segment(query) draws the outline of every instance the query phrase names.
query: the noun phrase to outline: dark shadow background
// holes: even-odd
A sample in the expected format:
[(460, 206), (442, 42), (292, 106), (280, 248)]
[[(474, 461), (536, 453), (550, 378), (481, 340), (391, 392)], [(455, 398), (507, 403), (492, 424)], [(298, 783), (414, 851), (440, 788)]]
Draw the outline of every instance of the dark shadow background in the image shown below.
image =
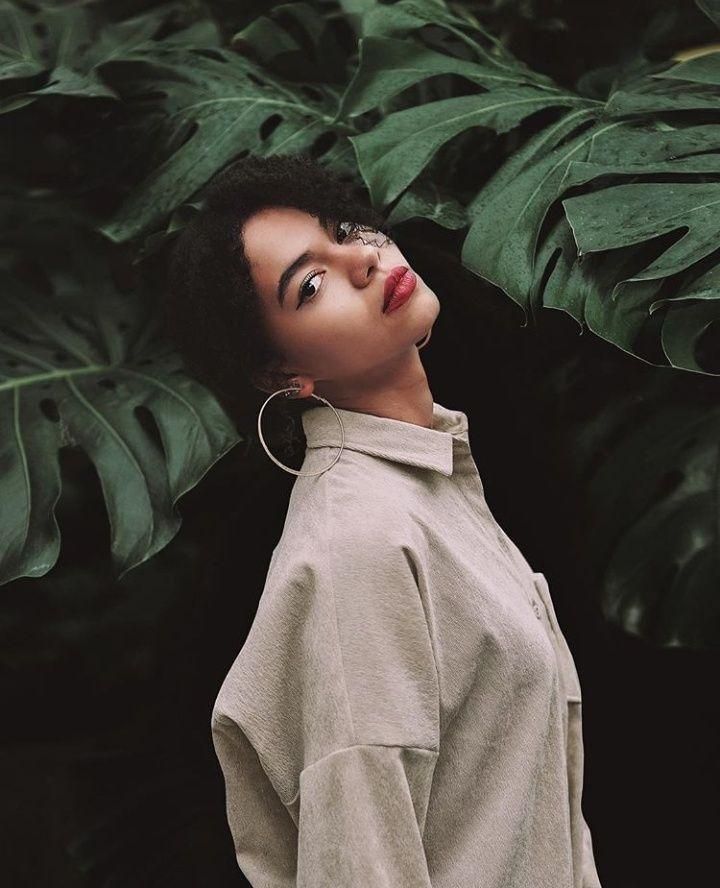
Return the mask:
[[(0, 873), (10, 888), (227, 888), (246, 884), (236, 865), (225, 814), (222, 777), (210, 741), (210, 713), (215, 696), (252, 623), (272, 551), (280, 535), (294, 477), (284, 473), (262, 453), (239, 444), (180, 503), (183, 528), (167, 549), (117, 583), (111, 577), (106, 513), (94, 467), (79, 450), (61, 451), (63, 494), (57, 512), (63, 535), (59, 564), (45, 578), (17, 580), (3, 588), (0, 615), (0, 696), (3, 716), (0, 743)], [(521, 311), (502, 294), (458, 267), (456, 236), (418, 220), (403, 227), (400, 247), (439, 296), (443, 308), (423, 357), (435, 401), (468, 413), (472, 448), (492, 512), (534, 567), (547, 575), (561, 625), (574, 655), (583, 687), (585, 752), (584, 812), (593, 834), (597, 864), (604, 888), (672, 888), (705, 884), (717, 874), (719, 709), (717, 653), (657, 649), (604, 622), (598, 602), (598, 581), (585, 556), (583, 491), (568, 470), (573, 415), (554, 410), (545, 385), (546, 371), (565, 356), (578, 355), (587, 381), (587, 404), (608, 379), (595, 371), (606, 362), (613, 362), (618, 391), (655, 372), (588, 333), (579, 338), (574, 320), (549, 310), (523, 328)], [(700, 43), (707, 30), (691, 3), (549, 2), (474, 4), (493, 8), (515, 54), (566, 84), (635, 50), (650, 18), (660, 13), (647, 47), (662, 58), (668, 47)], [(225, 1), (210, 3), (231, 33), (258, 11)], [(688, 390), (701, 383), (678, 373)]]

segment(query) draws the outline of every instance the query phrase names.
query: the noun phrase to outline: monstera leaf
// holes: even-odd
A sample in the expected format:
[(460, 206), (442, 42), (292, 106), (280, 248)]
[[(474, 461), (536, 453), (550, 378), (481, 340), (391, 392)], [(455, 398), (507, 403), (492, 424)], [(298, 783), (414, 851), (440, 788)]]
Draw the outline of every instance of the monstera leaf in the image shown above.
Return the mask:
[(391, 226), (399, 224), (408, 219), (419, 217), (431, 220), (436, 224), (449, 229), (460, 229), (468, 226), (468, 218), (464, 207), (454, 196), (428, 179), (423, 179), (413, 184), (405, 190), (394, 206), (387, 218), (387, 224)]
[[(720, 183), (720, 52), (675, 65), (634, 62), (633, 74), (604, 102), (559, 89), (492, 44), (483, 30), (431, 2), (401, 3), (376, 7), (365, 17), (358, 66), (338, 108), (338, 119), (350, 122), (382, 109), (383, 116), (372, 128), (349, 137), (374, 203), (397, 203), (397, 219), (437, 216), (437, 204), (428, 208), (416, 195), (428, 191), (427, 178), (452, 140), (480, 127), (501, 134), (517, 128), (530, 116), (541, 112), (546, 122), (485, 181), (464, 207), (469, 226), (460, 254), (463, 266), (503, 289), (529, 315), (546, 306), (564, 311), (602, 338), (645, 362), (715, 375), (720, 371), (703, 344), (720, 318), (720, 293), (712, 285), (718, 238), (717, 213)], [(408, 90), (440, 76), (464, 83), (463, 95), (411, 103)], [(703, 297), (697, 297), (696, 279), (704, 280)], [(428, 45), (427, 28), (434, 28), (433, 46)], [(405, 107), (391, 110), (399, 96)]]
[[(71, 96), (75, 98), (106, 98), (118, 100), (118, 96), (103, 80), (98, 71), (99, 66), (109, 59), (128, 50), (137, 43), (143, 43), (156, 31), (165, 14), (154, 10), (118, 24), (109, 32), (104, 29), (104, 23), (97, 10), (78, 5), (56, 9), (45, 7), (33, 13), (14, 3), (3, 1), (0, 5), (0, 77), (1, 91), (0, 112), (16, 111), (43, 96)], [(35, 81), (39, 82), (36, 88), (26, 88)]]
[[(33, 19), (31, 14), (21, 7), (5, 0), (0, 5), (0, 80), (4, 97), (13, 82), (17, 84), (40, 77), (46, 69), (45, 60), (42, 56), (42, 44), (39, 37), (32, 29)], [(20, 51), (21, 42), (24, 46), (24, 51)]]
[[(155, 156), (156, 150), (149, 138), (152, 128), (151, 110), (146, 114), (141, 106), (129, 115), (119, 95), (110, 85), (103, 71), (136, 47), (145, 45), (171, 17), (177, 21), (184, 7), (166, 4), (123, 21), (109, 22), (106, 4), (79, 4), (37, 8), (33, 14), (17, 4), (0, 3), (0, 179), (4, 190), (15, 192), (25, 183), (56, 188), (68, 203), (81, 192), (120, 189), (126, 167), (137, 168)], [(162, 38), (165, 45), (175, 46), (196, 45), (212, 46), (218, 40), (217, 29), (207, 18)], [(99, 207), (103, 201), (92, 202)]]
[(720, 29), (720, 0), (696, 0), (697, 5)]
[(501, 134), (518, 125), (529, 115), (549, 107), (585, 105), (586, 101), (565, 91), (548, 86), (544, 79), (536, 78), (523, 67), (489, 61), (481, 46), (476, 48), (481, 61), (464, 61), (420, 45), (413, 45), (394, 38), (366, 37), (361, 42), (358, 69), (343, 99), (339, 114), (356, 115), (423, 80), (441, 74), (462, 76), (485, 90), (468, 95), (450, 97), (389, 113), (373, 129), (350, 138), (357, 155), (359, 168), (367, 184), (374, 202), (384, 204), (391, 203), (420, 175), (437, 152), (459, 134), (476, 127), (485, 127)]
[(345, 83), (347, 72), (347, 51), (340, 40), (332, 19), (320, 7), (324, 5), (335, 6), (333, 0), (322, 0), (314, 3), (298, 2), (273, 5), (266, 15), (260, 15), (232, 37), (230, 47), (254, 60), (266, 70), (280, 76), (306, 83)]
[[(369, 6), (355, 17), (357, 27), (365, 36), (360, 44), (360, 63), (345, 93), (336, 85), (348, 64), (326, 22), (322, 44), (316, 38), (318, 15), (306, 3), (284, 4), (234, 36), (233, 49), (173, 47), (165, 41), (149, 41), (103, 67), (103, 74), (130, 107), (139, 107), (154, 120), (153, 144), (157, 159), (100, 230), (115, 241), (125, 241), (156, 226), (227, 163), (245, 153), (268, 154), (312, 151), (323, 142), (322, 160), (339, 172), (365, 176), (374, 203), (389, 203), (409, 187), (443, 145), (479, 124), (503, 133), (544, 107), (583, 105), (583, 99), (554, 86), (547, 76), (535, 73), (504, 51), (497, 40), (433, 0), (404, 0), (391, 6)], [(448, 35), (476, 59), (464, 60), (427, 46), (409, 44), (403, 37), (437, 25), (440, 21)], [(424, 212), (448, 227), (457, 227), (463, 211), (442, 194), (428, 203), (429, 188), (419, 187), (415, 215)], [(467, 76), (481, 90), (489, 86), (504, 90), (498, 97), (492, 92), (427, 101), (449, 84), (453, 75)], [(418, 90), (422, 101), (409, 108), (401, 93), (437, 74), (446, 76), (442, 87)], [(375, 127), (363, 114), (377, 115), (378, 104), (388, 113)], [(425, 38), (443, 47), (441, 34)], [(407, 218), (408, 204), (394, 219)]]
[[(109, 10), (98, 4), (89, 5), (38, 6), (33, 13), (17, 3), (1, 0), (0, 12), (0, 112), (14, 111), (34, 102), (40, 97), (59, 96), (86, 99), (106, 98), (118, 101), (120, 97), (105, 81), (100, 70), (104, 64), (129, 54), (137, 47), (144, 45), (156, 34), (174, 13), (183, 13), (183, 3), (165, 4), (159, 9), (147, 10), (121, 21), (112, 21)], [(211, 19), (202, 19), (165, 37), (164, 42), (170, 45), (216, 45), (219, 38), (217, 28)]]
[[(162, 111), (154, 138), (159, 151), (165, 150), (165, 158), (131, 192), (113, 216), (99, 230), (115, 241), (124, 241), (157, 224), (180, 204), (196, 192), (214, 173), (243, 152), (259, 154), (291, 153), (309, 150), (318, 139), (332, 129), (330, 123), (337, 101), (331, 87), (317, 87), (320, 98), (309, 99), (300, 87), (280, 81), (243, 57), (224, 49), (192, 50), (156, 45), (113, 66), (113, 77), (118, 88), (129, 102), (152, 90), (153, 106)], [(326, 155), (327, 161), (346, 166), (351, 154), (349, 145), (340, 143)]]
[[(562, 310), (600, 336), (640, 359), (648, 359), (637, 347), (654, 311), (667, 302), (688, 313), (684, 334), (677, 328), (677, 315), (664, 314), (668, 329), (659, 328), (667, 363), (686, 369), (714, 372), (708, 367), (702, 368), (691, 350), (675, 340), (698, 340), (708, 321), (719, 316), (718, 290), (705, 292), (705, 321), (693, 313), (696, 305), (689, 299), (692, 278), (707, 271), (699, 263), (709, 257), (717, 245), (717, 226), (713, 209), (718, 185), (704, 180), (720, 173), (717, 151), (720, 140), (720, 125), (674, 126), (657, 122), (596, 122), (593, 110), (571, 113), (530, 141), (480, 193), (469, 212), (475, 216), (463, 248), (463, 262), (504, 289), (520, 306), (529, 311), (541, 305)], [(549, 213), (558, 196), (591, 183), (598, 190), (562, 200), (563, 215)], [(676, 232), (673, 244), (662, 246), (660, 236)], [(671, 291), (667, 283), (682, 272), (684, 276)], [(502, 240), (492, 237), (499, 224), (506, 235)], [(554, 224), (541, 231), (548, 215)], [(656, 298), (662, 286), (663, 299)], [(680, 238), (684, 226), (689, 232)]]
[(607, 617), (621, 624), (630, 633), (642, 635), (657, 645), (689, 647), (699, 649), (717, 647), (720, 636), (720, 563), (717, 535), (719, 484), (717, 442), (720, 435), (720, 408), (703, 409), (680, 403), (661, 406), (656, 415), (632, 427), (632, 431), (597, 473), (589, 493), (599, 517), (613, 520), (615, 544), (605, 569), (603, 609)]
[[(158, 39), (155, 16), (107, 26), (102, 32), (117, 51), (95, 56), (93, 68), (121, 101), (130, 121), (148, 123), (135, 177), (118, 207), (108, 211), (98, 229), (114, 242), (144, 236), (145, 255), (156, 252), (198, 206), (191, 198), (222, 166), (246, 153), (318, 153), (330, 167), (364, 178), (374, 203), (390, 206), (390, 224), (422, 216), (450, 229), (468, 228), (460, 255), (465, 267), (499, 286), (528, 314), (545, 307), (562, 310), (606, 340), (643, 361), (714, 375), (711, 341), (717, 326), (718, 282), (716, 205), (718, 201), (718, 53), (679, 64), (636, 64), (606, 100), (591, 99), (560, 87), (514, 58), (466, 12), (452, 10), (439, 0), (401, 0), (393, 4), (366, 4), (347, 18), (359, 36), (359, 57), (342, 60), (331, 17), (323, 21), (323, 40), (312, 36), (320, 19), (308, 3), (284, 4), (236, 34), (229, 51), (198, 25)], [(55, 299), (43, 299), (7, 279), (2, 342), (15, 349), (28, 337), (24, 360), (41, 350), (42, 381), (64, 377), (57, 353), (76, 363), (61, 393), (42, 402), (41, 449), (62, 442), (92, 449), (100, 468), (106, 448), (135, 483), (106, 488), (115, 552), (120, 569), (139, 562), (173, 535), (178, 523), (171, 506), (233, 440), (226, 419), (209, 395), (194, 391), (219, 433), (199, 456), (192, 438), (188, 469), (169, 438), (153, 451), (151, 433), (137, 422), (152, 401), (160, 440), (169, 428), (157, 416), (179, 409), (178, 388), (159, 383), (181, 379), (172, 354), (152, 355), (156, 373), (141, 372), (111, 322), (119, 303), (99, 271), (76, 302), (69, 327)], [(57, 529), (27, 493), (35, 488), (26, 480), (26, 533), (9, 521), (8, 577), (34, 561), (36, 575), (46, 571), (56, 554)], [(18, 388), (13, 376), (6, 391), (37, 392), (30, 365), (14, 365), (31, 380)], [(51, 474), (41, 487), (51, 510), (58, 480)], [(482, 168), (490, 141), (500, 158), (494, 172)], [(5, 81), (5, 98), (17, 97), (11, 67)], [(128, 436), (125, 448), (111, 435), (116, 424)], [(102, 408), (92, 424), (78, 418), (93, 414), (85, 404)], [(76, 346), (76, 351), (59, 350), (53, 336)], [(127, 141), (122, 120), (117, 122), (118, 141)], [(475, 180), (454, 173), (478, 168)], [(167, 458), (168, 481), (157, 471)], [(102, 383), (84, 393), (85, 379)], [(161, 347), (145, 336), (142, 349)], [(346, 64), (347, 88), (339, 87)], [(124, 525), (118, 515), (130, 508)]]
[(178, 357), (160, 337), (148, 306), (152, 305), (151, 293), (120, 294), (112, 285), (108, 266), (99, 247), (65, 230), (60, 238), (58, 221), (33, 220), (31, 237), (36, 250), (45, 241), (42, 267), (47, 287), (33, 287), (15, 269), (0, 268), (0, 354), (4, 371), (0, 384), (0, 583), (24, 576), (41, 577), (53, 567), (59, 554), (60, 532), (53, 512), (62, 491), (57, 450), (63, 447), (80, 447), (95, 466), (107, 508), (112, 557), (118, 578), (162, 549), (176, 534), (182, 522), (175, 503), (201, 479), (212, 465), (240, 439), (235, 428), (212, 394), (183, 372)]
[[(566, 418), (565, 432), (573, 443), (567, 450), (570, 471), (580, 494), (586, 564), (601, 593), (601, 603), (606, 618), (656, 646), (716, 649), (720, 635), (720, 557), (717, 538), (719, 485), (717, 440), (720, 436), (720, 415), (714, 381), (705, 379), (705, 386), (689, 386), (686, 379), (657, 372), (627, 380), (627, 374), (617, 380), (626, 390), (607, 392), (604, 405), (595, 405), (589, 417), (578, 424)], [(560, 370), (548, 390), (548, 397), (561, 403), (568, 385), (559, 382)], [(594, 368), (583, 369), (575, 362), (583, 377), (594, 375)], [(584, 381), (572, 397), (581, 400)]]

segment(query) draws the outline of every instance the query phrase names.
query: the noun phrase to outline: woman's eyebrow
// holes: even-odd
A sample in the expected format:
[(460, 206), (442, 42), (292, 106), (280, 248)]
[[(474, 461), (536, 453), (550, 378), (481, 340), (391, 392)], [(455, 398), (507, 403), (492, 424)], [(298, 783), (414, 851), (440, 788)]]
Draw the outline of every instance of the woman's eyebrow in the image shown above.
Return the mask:
[(278, 289), (278, 300), (281, 307), (284, 307), (284, 300), (289, 283), (300, 268), (308, 261), (315, 258), (315, 254), (311, 251), (306, 251), (294, 260), (288, 266), (282, 273), (279, 280)]
[[(292, 279), (299, 269), (303, 267), (307, 262), (316, 258), (316, 254), (312, 251), (305, 251), (288, 265), (281, 275), (279, 279), (277, 291), (277, 298), (281, 308), (284, 307), (284, 300), (288, 286)], [(319, 227), (327, 230), (327, 220), (321, 217), (317, 219)]]

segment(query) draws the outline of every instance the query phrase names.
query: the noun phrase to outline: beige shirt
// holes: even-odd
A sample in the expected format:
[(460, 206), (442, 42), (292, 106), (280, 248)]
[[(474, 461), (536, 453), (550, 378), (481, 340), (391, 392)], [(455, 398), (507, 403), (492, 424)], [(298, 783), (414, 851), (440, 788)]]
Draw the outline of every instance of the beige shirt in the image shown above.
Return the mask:
[[(469, 445), (467, 415), (433, 403), (433, 428), (341, 409), (346, 445), (336, 465), (320, 475), (296, 478), (282, 535), (274, 550), (258, 610), (247, 638), (220, 689), (213, 711), (212, 736), (226, 784), (227, 815), (239, 866), (256, 888), (599, 888), (591, 837), (581, 809), (583, 758), (580, 684), (573, 659), (557, 620), (545, 575), (534, 571), (491, 514)], [(303, 472), (326, 467), (338, 452), (340, 429), (332, 409), (319, 404), (301, 415), (307, 443)]]

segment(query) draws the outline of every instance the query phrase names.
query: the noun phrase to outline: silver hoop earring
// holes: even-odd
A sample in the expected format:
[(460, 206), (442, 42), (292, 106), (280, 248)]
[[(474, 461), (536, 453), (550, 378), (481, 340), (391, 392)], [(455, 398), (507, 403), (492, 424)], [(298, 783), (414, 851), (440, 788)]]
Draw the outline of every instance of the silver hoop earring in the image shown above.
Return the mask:
[(259, 411), (257, 425), (259, 438), (263, 447), (270, 458), (273, 462), (286, 471), (295, 475), (318, 475), (323, 473), (333, 466), (340, 457), (344, 446), (345, 439), (343, 423), (337, 411), (332, 404), (324, 398), (313, 393), (312, 396), (318, 399), (332, 409), (340, 425), (341, 437), (341, 442), (339, 451), (331, 463), (325, 468), (318, 471), (308, 472), (299, 471), (286, 466), (271, 453), (264, 438), (261, 427), (261, 421), (263, 412), (266, 406), (271, 399), (282, 392), (288, 393), (296, 390), (291, 387), (287, 387), (279, 390), (271, 394), (265, 401)]
[(431, 336), (432, 330), (432, 326), (428, 331), (425, 338), (419, 343), (417, 345), (418, 350), (422, 349), (428, 342)]

